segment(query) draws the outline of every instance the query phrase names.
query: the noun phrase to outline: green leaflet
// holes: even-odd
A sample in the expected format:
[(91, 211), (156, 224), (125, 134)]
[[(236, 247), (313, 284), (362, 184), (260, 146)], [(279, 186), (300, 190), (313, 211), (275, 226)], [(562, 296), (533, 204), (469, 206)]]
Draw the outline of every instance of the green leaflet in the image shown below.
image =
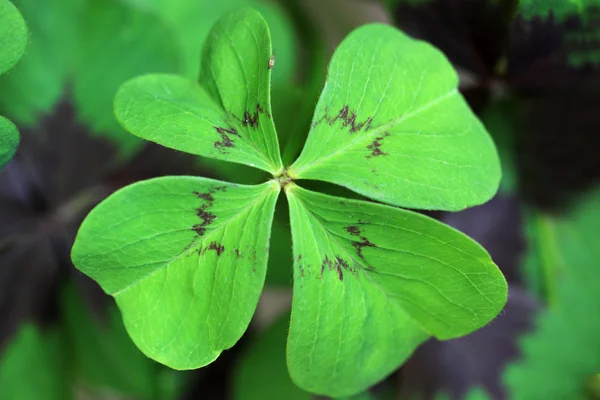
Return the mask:
[(309, 191), (291, 184), (287, 188), (294, 245), (294, 292), (288, 348), (288, 364), (292, 378), (300, 386), (315, 393), (339, 396), (354, 394), (380, 380), (399, 366), (419, 344), (432, 335), (440, 339), (447, 339), (464, 335), (485, 325), (498, 314), (507, 299), (507, 285), (502, 275), (483, 248), (459, 232), (432, 219), (413, 212), (367, 202), (334, 197)]
[(4, 400), (61, 400), (70, 399), (69, 389), (66, 385), (66, 374), (62, 352), (63, 348), (58, 331), (41, 332), (35, 325), (25, 324), (20, 329), (13, 340), (7, 344), (0, 359), (0, 398)]
[(0, 0), (0, 76), (11, 69), (22, 57), (27, 43), (27, 28), (23, 19), (16, 7), (9, 0)]
[(115, 98), (115, 113), (120, 123), (131, 133), (171, 148), (199, 155), (250, 165), (274, 174), (283, 169), (279, 152), (277, 137), (271, 115), (270, 94), (270, 68), (271, 46), (268, 28), (264, 20), (256, 11), (246, 9), (228, 14), (219, 21), (210, 33), (203, 51), (200, 84), (182, 77), (167, 75), (149, 75), (133, 79), (121, 87)]
[(19, 137), (19, 133), (16, 127), (10, 121), (5, 118), (0, 116), (0, 168), (4, 167), (13, 156), (18, 146), (20, 140)]
[(72, 251), (73, 262), (82, 271), (97, 281), (106, 292), (114, 296), (121, 310), (127, 330), (136, 344), (146, 355), (175, 369), (189, 369), (201, 367), (213, 361), (223, 350), (232, 347), (245, 331), (254, 311), (265, 279), (271, 223), (279, 187), (273, 182), (255, 186), (242, 186), (196, 177), (166, 177), (140, 182), (118, 191), (94, 209), (82, 224)]
[(500, 180), (500, 167), (494, 144), (457, 89), (458, 76), (442, 53), (426, 43), (414, 40), (392, 27), (372, 24), (358, 28), (349, 35), (336, 50), (329, 67), (327, 80), (315, 112), (311, 131), (300, 157), (288, 170), (291, 178), (321, 180), (341, 185), (371, 198), (395, 205), (412, 208), (450, 210), (458, 210), (485, 202), (495, 194)]
[(86, 2), (83, 14), (77, 56), (77, 72), (74, 76), (73, 93), (78, 115), (96, 134), (106, 136), (114, 142), (125, 155), (130, 154), (144, 144), (142, 140), (125, 132), (116, 120), (113, 111), (113, 99), (120, 85), (129, 79), (144, 73), (177, 72), (180, 68), (180, 56), (176, 50), (174, 35), (156, 16), (116, 1), (92, 0)]

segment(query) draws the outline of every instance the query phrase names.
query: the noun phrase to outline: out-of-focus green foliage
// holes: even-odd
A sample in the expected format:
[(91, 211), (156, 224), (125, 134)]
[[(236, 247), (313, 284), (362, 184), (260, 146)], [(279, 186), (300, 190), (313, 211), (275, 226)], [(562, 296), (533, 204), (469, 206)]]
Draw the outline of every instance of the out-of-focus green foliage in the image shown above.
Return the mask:
[(600, 189), (588, 196), (567, 215), (562, 217), (546, 217), (542, 230), (533, 231), (539, 242), (535, 243), (529, 256), (529, 262), (535, 261), (541, 270), (537, 275), (539, 279), (550, 283), (545, 291), (551, 307), (540, 319), (538, 331), (524, 339), (522, 344), (523, 360), (507, 369), (506, 381), (510, 389), (512, 399), (575, 399), (586, 394), (590, 382), (600, 369), (600, 321), (597, 317), (600, 313), (600, 248), (597, 241), (600, 222)]
[[(12, 68), (22, 58), (27, 44), (28, 36), (28, 29), (22, 16), (12, 3), (7, 0), (0, 0), (0, 75), (4, 74)], [(16, 127), (12, 122), (0, 115), (0, 169), (13, 157), (20, 140), (19, 133)]]
[(540, 299), (545, 299), (551, 303), (554, 301), (554, 297), (557, 275), (563, 266), (557, 245), (557, 220), (552, 216), (533, 210), (525, 210), (525, 234), (527, 238), (529, 250), (524, 257), (523, 269), (528, 289)]
[(15, 0), (14, 3), (22, 14), (28, 26), (30, 33), (30, 40), (24, 57), (10, 73), (0, 77), (0, 112), (19, 125), (34, 125), (40, 116), (50, 111), (63, 94), (72, 65), (76, 40), (79, 35), (78, 29), (79, 22), (78, 16), (81, 8), (81, 0)]
[(10, 1), (6, 0), (0, 0), (0, 76), (11, 69), (22, 57), (27, 43), (28, 33), (27, 27), (20, 13)]
[(560, 23), (565, 22), (568, 18), (572, 18), (576, 17), (581, 23), (581, 25), (564, 33), (563, 43), (566, 45), (567, 62), (571, 65), (578, 67), (588, 64), (596, 65), (600, 63), (600, 50), (597, 45), (600, 33), (595, 23), (591, 23), (596, 17), (600, 8), (600, 0), (520, 0), (519, 7), (520, 14), (526, 19), (531, 19), (537, 17), (544, 19), (551, 18)]
[(286, 345), (289, 323), (289, 313), (277, 320), (261, 334), (244, 355), (236, 369), (233, 382), (233, 400), (251, 400), (255, 399), (268, 400), (311, 400), (313, 395), (304, 391), (294, 384), (290, 378), (286, 364)]
[(540, 297), (545, 299), (553, 306), (556, 300), (557, 282), (567, 274), (574, 273), (588, 265), (597, 265), (600, 258), (600, 248), (593, 242), (597, 237), (598, 227), (600, 223), (600, 190), (596, 190), (585, 198), (565, 216), (556, 216), (537, 211), (529, 210), (526, 215), (526, 229), (529, 251), (525, 257), (524, 269), (529, 288)]
[(219, 17), (232, 9), (250, 6), (260, 11), (269, 23), (273, 38), (276, 67), (273, 71), (273, 83), (288, 83), (293, 79), (297, 66), (298, 44), (292, 24), (282, 7), (276, 3), (264, 0), (222, 0), (215, 2), (188, 0), (44, 0), (15, 0), (15, 4), (22, 13), (30, 28), (30, 43), (25, 57), (11, 73), (0, 78), (0, 111), (20, 126), (35, 125), (43, 115), (49, 113), (60, 99), (72, 93), (78, 116), (91, 130), (93, 134), (104, 136), (118, 146), (124, 155), (133, 153), (143, 143), (122, 129), (113, 117), (112, 100), (118, 87), (128, 79), (144, 73), (161, 72), (180, 73), (196, 79), (198, 75), (201, 49), (209, 30)]
[(517, 106), (516, 101), (506, 100), (495, 102), (488, 106), (481, 116), (481, 120), (493, 138), (497, 148), (500, 157), (502, 168), (502, 177), (500, 185), (500, 191), (507, 193), (513, 193), (517, 188), (517, 177), (515, 167), (514, 153), (515, 123), (515, 110)]
[(83, 21), (77, 53), (77, 71), (74, 77), (74, 99), (80, 118), (97, 134), (105, 136), (118, 145), (124, 153), (128, 154), (143, 145), (143, 141), (120, 127), (112, 112), (113, 98), (121, 84), (132, 77), (145, 73), (156, 72), (178, 72), (181, 68), (181, 56), (177, 50), (175, 36), (169, 28), (156, 16), (116, 1), (96, 0), (88, 0), (82, 17)]
[(65, 320), (66, 336), (70, 344), (69, 348), (72, 353), (70, 358), (72, 372), (88, 393), (105, 394), (110, 393), (117, 395), (143, 399), (175, 399), (182, 375), (167, 369), (144, 356), (136, 347), (128, 336), (117, 308), (111, 303), (102, 319), (95, 319), (74, 287), (68, 287), (63, 291), (62, 304)]
[[(490, 400), (490, 396), (488, 394), (484, 389), (477, 387), (473, 387), (463, 398), (463, 400)], [(435, 400), (449, 400), (452, 398), (444, 393), (438, 393), (435, 398)]]
[(579, 15), (585, 18), (587, 12), (594, 8), (600, 7), (600, 0), (520, 0), (520, 9), (523, 15), (526, 19), (530, 19), (536, 17), (546, 18), (550, 16), (561, 22), (570, 16)]
[(176, 34), (180, 51), (183, 56), (184, 61), (181, 73), (191, 78), (196, 78), (199, 72), (200, 64), (200, 51), (211, 27), (224, 14), (237, 8), (244, 7), (251, 7), (260, 12), (268, 23), (271, 33), (277, 68), (273, 70), (273, 81), (276, 83), (289, 80), (294, 71), (297, 57), (297, 44), (291, 22), (281, 7), (275, 2), (260, 0), (221, 0), (214, 2), (191, 0), (124, 0), (128, 3), (142, 10), (146, 10), (155, 14), (165, 21)]
[(67, 384), (63, 345), (59, 331), (55, 330), (43, 331), (31, 324), (24, 324), (12, 341), (7, 344), (0, 359), (0, 399), (5, 400), (63, 400), (71, 398)]
[(569, 32), (565, 34), (565, 42), (569, 49), (568, 56), (568, 62), (572, 65), (578, 67), (588, 64), (596, 65), (600, 65), (600, 46), (597, 44), (600, 43), (600, 30), (591, 27), (589, 28), (582, 28), (573, 32)]
[[(234, 373), (233, 382), (233, 400), (311, 400), (317, 398), (301, 389), (293, 383), (288, 373), (285, 352), (290, 316), (288, 312), (271, 324), (264, 332), (260, 332), (258, 336), (243, 356)], [(336, 400), (391, 400), (395, 398), (395, 392), (380, 391), (376, 394), (365, 392), (354, 396), (334, 398)]]
[(103, 319), (95, 319), (74, 287), (66, 287), (62, 297), (62, 328), (41, 329), (32, 324), (25, 324), (16, 335), (2, 350), (0, 361), (0, 400), (62, 400), (74, 398), (76, 393), (84, 393), (88, 396), (116, 396), (120, 398), (153, 399), (175, 399), (180, 389), (184, 375), (166, 368), (145, 357), (130, 340), (116, 307), (110, 304)]
[(384, 0), (385, 4), (390, 8), (392, 8), (400, 4), (419, 5), (426, 4), (432, 1), (433, 0)]

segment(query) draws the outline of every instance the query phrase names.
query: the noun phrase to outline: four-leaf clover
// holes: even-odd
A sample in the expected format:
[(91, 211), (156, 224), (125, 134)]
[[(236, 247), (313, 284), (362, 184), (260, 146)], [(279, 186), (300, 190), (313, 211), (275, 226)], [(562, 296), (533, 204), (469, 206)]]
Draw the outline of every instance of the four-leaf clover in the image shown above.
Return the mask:
[[(93, 210), (82, 225), (71, 253), (74, 264), (116, 299), (131, 338), (146, 355), (177, 370), (204, 367), (237, 342), (248, 327), (264, 285), (274, 207), (282, 189), (289, 201), (294, 257), (293, 306), (287, 348), (287, 363), (293, 381), (310, 392), (340, 397), (360, 392), (397, 368), (421, 342), (432, 336), (442, 339), (456, 338), (484, 326), (500, 312), (507, 298), (507, 283), (484, 249), (463, 234), (428, 217), (398, 207), (445, 210), (458, 210), (485, 202), (496, 192), (500, 177), (499, 161), (492, 141), (457, 90), (457, 76), (445, 56), (428, 44), (412, 39), (391, 27), (377, 24), (364, 26), (351, 33), (335, 51), (307, 142), (299, 158), (290, 166), (283, 165), (270, 105), (271, 43), (268, 27), (257, 11), (240, 10), (223, 17), (211, 31), (202, 53), (201, 72), (198, 82), (174, 75), (145, 75), (123, 84), (115, 99), (115, 112), (120, 123), (132, 134), (180, 151), (253, 166), (273, 174), (273, 179), (261, 185), (247, 186), (197, 177), (166, 177), (139, 182), (116, 192)], [(299, 182), (305, 178), (338, 184), (388, 205), (329, 196), (302, 188)]]

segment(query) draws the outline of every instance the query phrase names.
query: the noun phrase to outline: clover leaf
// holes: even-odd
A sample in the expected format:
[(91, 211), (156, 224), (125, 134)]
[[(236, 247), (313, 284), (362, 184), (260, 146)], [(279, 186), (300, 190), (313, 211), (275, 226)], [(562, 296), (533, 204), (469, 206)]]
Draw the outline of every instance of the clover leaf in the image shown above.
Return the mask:
[[(444, 56), (430, 45), (412, 39), (393, 28), (375, 24), (358, 28), (336, 49), (307, 143), (298, 160), (289, 168), (282, 163), (270, 105), (271, 43), (268, 27), (258, 12), (246, 8), (226, 15), (212, 28), (202, 53), (202, 70), (198, 82), (174, 75), (159, 74), (140, 76), (122, 85), (115, 99), (115, 114), (125, 129), (136, 135), (180, 151), (253, 166), (273, 174), (273, 179), (261, 185), (241, 185), (196, 177), (165, 177), (137, 183), (118, 191), (94, 209), (82, 224), (71, 253), (74, 264), (116, 299), (131, 338), (146, 355), (178, 370), (204, 367), (237, 342), (247, 328), (264, 284), (274, 208), (282, 188), (289, 204), (294, 256), (293, 306), (287, 346), (287, 364), (293, 381), (306, 391), (338, 397), (360, 393), (401, 365), (417, 346), (432, 335), (443, 340), (465, 335), (487, 324), (502, 309), (507, 297), (507, 283), (485, 250), (466, 236), (428, 217), (393, 206), (455, 210), (487, 201), (498, 188), (500, 169), (494, 145), (457, 90), (457, 76)], [(301, 179), (317, 179), (339, 184), (391, 206), (330, 196), (301, 188)]]
[(294, 293), (288, 345), (288, 364), (292, 378), (302, 387), (315, 392), (323, 392), (325, 387), (343, 395), (349, 395), (371, 385), (397, 368), (399, 361), (405, 360), (419, 344), (432, 335), (440, 339), (448, 339), (465, 335), (483, 326), (497, 315), (506, 301), (506, 287), (502, 275), (480, 246), (455, 230), (432, 219), (410, 211), (368, 202), (334, 197), (302, 189), (292, 183), (286, 187), (290, 210), (294, 248)]
[[(271, 117), (269, 60), (271, 56), (271, 46), (268, 28), (262, 17), (250, 18), (237, 13), (230, 14), (223, 17), (212, 30), (204, 48), (201, 63), (200, 84), (182, 77), (170, 75), (146, 75), (125, 83), (118, 92), (115, 99), (115, 113), (120, 123), (130, 132), (145, 139), (185, 152), (250, 165), (274, 174), (280, 173), (283, 168), (275, 128)], [(213, 135), (199, 135), (194, 133), (211, 131)]]
[(401, 33), (384, 25), (372, 25), (358, 29), (351, 33), (332, 58), (325, 86), (315, 112), (312, 128), (302, 153), (289, 170), (290, 177), (301, 179), (317, 179), (345, 186), (368, 197), (395, 205), (423, 209), (458, 210), (487, 201), (497, 190), (500, 177), (500, 169), (493, 143), (458, 91), (458, 76), (440, 51), (425, 43), (409, 39)]
[[(7, 0), (0, 0), (0, 76), (11, 69), (20, 59), (24, 53), (27, 41), (27, 27), (23, 18), (19, 12), (13, 4)], [(0, 116), (0, 168), (4, 166), (13, 156), (19, 143), (19, 136), (17, 128), (8, 120)]]

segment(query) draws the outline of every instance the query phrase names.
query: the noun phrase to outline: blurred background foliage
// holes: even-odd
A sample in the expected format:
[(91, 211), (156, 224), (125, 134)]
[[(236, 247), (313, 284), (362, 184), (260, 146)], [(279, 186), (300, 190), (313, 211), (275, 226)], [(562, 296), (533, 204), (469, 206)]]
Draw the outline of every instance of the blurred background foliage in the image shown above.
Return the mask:
[[(256, 8), (266, 17), (272, 32), (275, 60), (272, 86), (273, 112), (285, 161), (293, 161), (307, 135), (330, 55), (344, 36), (357, 26), (371, 22), (389, 23), (442, 49), (460, 74), (461, 91), (494, 137), (502, 159), (504, 174), (500, 192), (487, 204), (457, 213), (427, 213), (472, 236), (488, 250), (511, 284), (506, 309), (493, 323), (467, 337), (443, 342), (432, 340), (421, 346), (402, 368), (355, 400), (420, 399), (600, 399), (600, 143), (600, 0), (13, 0), (28, 24), (31, 35), (25, 57), (7, 74), (0, 77), (0, 112), (19, 125), (23, 140), (14, 160), (0, 174), (0, 399), (181, 399), (290, 400), (314, 398), (291, 383), (285, 364), (285, 347), (291, 295), (291, 239), (285, 201), (278, 204), (272, 235), (267, 286), (252, 325), (240, 342), (208, 367), (196, 371), (174, 372), (144, 357), (129, 340), (113, 300), (71, 266), (69, 254), (78, 225), (90, 209), (117, 188), (150, 177), (179, 174), (199, 175), (251, 184), (266, 178), (262, 172), (238, 165), (197, 158), (143, 142), (119, 127), (112, 113), (112, 97), (126, 79), (145, 73), (164, 72), (197, 77), (202, 43), (213, 23), (225, 12), (244, 5)], [(321, 183), (310, 184), (338, 195), (343, 189)]]

